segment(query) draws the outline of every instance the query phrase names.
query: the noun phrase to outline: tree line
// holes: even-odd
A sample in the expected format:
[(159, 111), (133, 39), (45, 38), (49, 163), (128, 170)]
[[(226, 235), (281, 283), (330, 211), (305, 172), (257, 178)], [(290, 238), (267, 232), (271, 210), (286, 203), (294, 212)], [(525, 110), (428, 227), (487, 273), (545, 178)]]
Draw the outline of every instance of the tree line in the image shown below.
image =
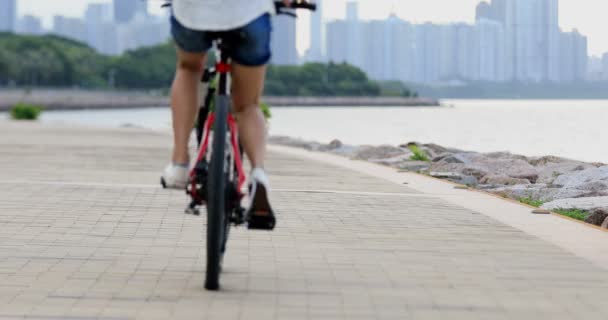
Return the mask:
[[(95, 89), (165, 89), (171, 86), (175, 70), (176, 53), (172, 43), (168, 43), (129, 51), (117, 57), (100, 54), (85, 44), (53, 35), (35, 36), (0, 33), (0, 86), (53, 87), (75, 87)], [(394, 95), (408, 96), (412, 93), (402, 84), (376, 82), (369, 79), (363, 71), (351, 65), (343, 63), (310, 63), (299, 66), (269, 66), (266, 83), (266, 94), (280, 96), (367, 96)]]

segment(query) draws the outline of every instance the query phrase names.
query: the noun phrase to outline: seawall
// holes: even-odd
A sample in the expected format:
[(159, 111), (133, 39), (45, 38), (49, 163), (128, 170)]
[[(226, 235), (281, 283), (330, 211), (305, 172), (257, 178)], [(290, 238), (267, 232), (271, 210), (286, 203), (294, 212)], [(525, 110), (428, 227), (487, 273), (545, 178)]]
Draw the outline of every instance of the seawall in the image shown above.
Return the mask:
[[(155, 107), (166, 107), (170, 104), (167, 96), (140, 91), (103, 91), (68, 89), (35, 89), (28, 93), (24, 90), (16, 89), (0, 89), (0, 111), (5, 111), (15, 104), (21, 102), (46, 106), (47, 110), (108, 109)], [(308, 106), (312, 107), (333, 106), (369, 106), (373, 107), (392, 106), (404, 107), (413, 106), (440, 106), (439, 101), (429, 98), (379, 97), (264, 97), (263, 101), (273, 106)]]

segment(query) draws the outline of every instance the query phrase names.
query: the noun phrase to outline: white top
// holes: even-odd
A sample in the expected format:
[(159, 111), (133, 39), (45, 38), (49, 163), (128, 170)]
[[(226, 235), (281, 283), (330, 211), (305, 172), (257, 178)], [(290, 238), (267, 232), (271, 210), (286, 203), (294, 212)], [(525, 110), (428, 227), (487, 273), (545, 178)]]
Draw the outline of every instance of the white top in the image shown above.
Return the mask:
[(173, 0), (172, 4), (174, 16), (181, 24), (190, 29), (206, 31), (224, 31), (238, 28), (246, 25), (258, 17), (266, 13), (274, 13), (274, 0)]

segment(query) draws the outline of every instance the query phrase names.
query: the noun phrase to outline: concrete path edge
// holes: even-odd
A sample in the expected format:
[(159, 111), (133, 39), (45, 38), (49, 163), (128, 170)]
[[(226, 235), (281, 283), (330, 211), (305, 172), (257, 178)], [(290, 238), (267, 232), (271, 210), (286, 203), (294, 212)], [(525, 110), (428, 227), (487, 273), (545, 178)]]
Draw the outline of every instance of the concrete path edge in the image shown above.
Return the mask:
[(345, 168), (380, 178), (398, 184), (407, 183), (409, 188), (477, 212), (553, 244), (573, 254), (586, 260), (603, 269), (608, 270), (608, 232), (590, 226), (553, 215), (534, 215), (530, 207), (485, 193), (473, 190), (456, 189), (453, 184), (437, 179), (413, 173), (399, 172), (392, 168), (362, 161), (352, 160), (335, 155), (282, 146), (272, 145), (268, 147), (271, 151), (304, 158)]

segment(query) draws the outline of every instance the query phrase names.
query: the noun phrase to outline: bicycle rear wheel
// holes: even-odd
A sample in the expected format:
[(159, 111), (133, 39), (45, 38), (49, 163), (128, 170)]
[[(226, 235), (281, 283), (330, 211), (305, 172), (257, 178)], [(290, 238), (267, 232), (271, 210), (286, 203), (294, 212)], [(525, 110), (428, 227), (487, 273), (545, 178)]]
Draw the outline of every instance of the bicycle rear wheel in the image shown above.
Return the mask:
[(210, 164), (208, 197), (207, 210), (208, 214), (207, 221), (207, 266), (205, 286), (206, 290), (218, 290), (222, 258), (226, 240), (228, 219), (226, 215), (226, 197), (227, 173), (228, 167), (226, 154), (227, 148), (227, 120), (229, 109), (229, 99), (224, 96), (219, 96), (216, 101), (215, 116), (215, 120), (213, 126), (213, 146)]

